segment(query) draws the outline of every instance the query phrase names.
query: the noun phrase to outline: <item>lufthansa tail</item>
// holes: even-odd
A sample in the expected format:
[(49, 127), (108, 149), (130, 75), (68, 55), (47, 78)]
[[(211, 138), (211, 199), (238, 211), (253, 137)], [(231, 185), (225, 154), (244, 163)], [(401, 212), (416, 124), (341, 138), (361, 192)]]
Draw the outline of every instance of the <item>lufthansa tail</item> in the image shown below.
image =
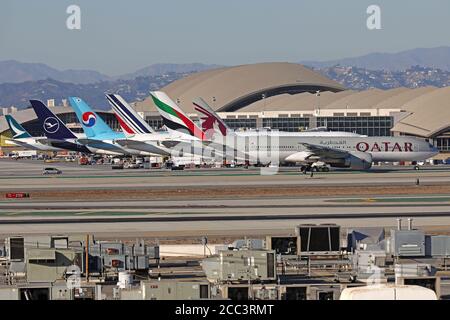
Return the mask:
[(32, 136), (10, 115), (5, 115), (6, 120), (11, 131), (13, 136), (12, 139), (28, 138)]
[(73, 132), (67, 128), (65, 124), (42, 102), (38, 100), (29, 100), (38, 118), (39, 123), (46, 137), (50, 139), (62, 140), (69, 139), (75, 139), (77, 138)]

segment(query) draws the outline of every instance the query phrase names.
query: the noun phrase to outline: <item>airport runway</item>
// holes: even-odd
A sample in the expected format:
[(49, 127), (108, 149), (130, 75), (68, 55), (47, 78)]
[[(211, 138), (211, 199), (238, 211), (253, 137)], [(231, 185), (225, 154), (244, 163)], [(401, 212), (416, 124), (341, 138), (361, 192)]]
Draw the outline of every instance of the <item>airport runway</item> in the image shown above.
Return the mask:
[[(226, 186), (230, 187), (273, 186), (384, 186), (390, 185), (407, 186), (414, 185), (418, 178), (423, 185), (450, 185), (450, 170), (446, 166), (416, 171), (411, 168), (375, 168), (368, 172), (342, 171), (334, 171), (327, 173), (315, 173), (313, 177), (301, 174), (294, 168), (282, 168), (279, 172), (275, 172), (273, 168), (262, 168), (262, 174), (259, 168), (245, 169), (201, 169), (178, 172), (163, 170), (111, 170), (109, 166), (103, 165), (81, 167), (72, 163), (52, 164), (48, 165), (34, 161), (29, 161), (14, 162), (10, 160), (1, 160), (0, 165), (0, 191), (65, 190), (148, 188), (178, 188)], [(63, 174), (56, 176), (42, 176), (42, 170), (43, 166), (54, 166), (63, 170)]]
[[(382, 167), (366, 172), (336, 171), (316, 174), (312, 177), (298, 173), (295, 168), (284, 168), (275, 175), (260, 175), (259, 169), (205, 169), (174, 172), (163, 170), (112, 170), (107, 166), (81, 167), (74, 163), (46, 164), (36, 161), (20, 161), (0, 160), (0, 192), (21, 191), (30, 192), (31, 199), (0, 200), (0, 235), (23, 234), (72, 233), (91, 233), (99, 235), (118, 237), (142, 236), (155, 237), (169, 236), (173, 237), (211, 235), (255, 235), (293, 233), (295, 225), (303, 223), (336, 223), (344, 227), (373, 226), (395, 226), (397, 217), (414, 217), (416, 226), (442, 228), (450, 231), (450, 193), (418, 193), (421, 189), (414, 184), (420, 179), (420, 186), (430, 186), (438, 190), (445, 190), (450, 184), (450, 170), (446, 167), (432, 167), (417, 171), (402, 167)], [(131, 188), (138, 190), (146, 188), (150, 193), (163, 190), (169, 192), (163, 199), (149, 198), (131, 199), (119, 194)], [(330, 194), (317, 195), (313, 192), (302, 196), (276, 195), (281, 188), (296, 190), (327, 190)], [(362, 189), (376, 186), (390, 188), (385, 195), (354, 195), (355, 187)], [(58, 167), (64, 171), (62, 176), (43, 177), (41, 171), (44, 166)], [(88, 199), (77, 196), (81, 189), (96, 195)], [(219, 190), (219, 196), (213, 199), (208, 198), (208, 190)], [(264, 194), (256, 195), (248, 192), (260, 188), (265, 190)], [(234, 194), (220, 196), (220, 190), (234, 190)], [(350, 190), (346, 195), (336, 195), (344, 190)], [(185, 190), (191, 192), (188, 196), (182, 197)], [(196, 190), (202, 190), (204, 194), (197, 194)], [(396, 195), (405, 191), (411, 194)]]
[[(65, 223), (43, 223), (9, 224), (0, 224), (0, 235), (4, 236), (22, 234), (94, 234), (101, 237), (115, 238), (154, 237), (167, 237), (174, 238), (192, 236), (212, 235), (219, 236), (262, 236), (270, 234), (293, 234), (295, 226), (299, 224), (312, 223), (316, 224), (327, 223), (336, 223), (343, 228), (362, 227), (395, 227), (396, 221), (394, 217), (382, 217), (378, 216), (370, 218), (366, 216), (358, 218), (357, 217), (307, 218), (293, 217), (289, 219), (281, 216), (273, 219), (257, 219), (253, 218), (246, 220), (241, 217), (229, 218), (223, 220), (211, 219), (194, 220), (182, 219), (170, 221), (166, 219), (160, 221), (154, 220), (145, 221), (141, 219), (135, 220), (129, 218), (120, 221), (110, 222), (97, 219), (88, 223), (77, 221)], [(450, 214), (446, 212), (446, 216), (414, 217), (414, 226), (422, 228), (433, 227), (448, 233), (448, 228), (442, 226), (450, 226)]]
[(135, 211), (176, 213), (195, 210), (201, 212), (227, 211), (231, 213), (251, 212), (272, 211), (282, 212), (293, 209), (297, 212), (304, 210), (334, 210), (340, 208), (347, 210), (357, 208), (405, 208), (405, 210), (416, 210), (420, 207), (445, 207), (450, 206), (450, 195), (433, 196), (427, 195), (419, 196), (389, 196), (355, 197), (342, 196), (326, 197), (270, 197), (247, 199), (203, 199), (181, 200), (132, 200), (128, 201), (118, 200), (95, 200), (91, 201), (81, 200), (45, 200), (17, 199), (0, 201), (0, 210), (18, 210), (22, 211), (39, 210), (121, 210), (125, 209)]
[[(305, 223), (337, 223), (343, 227), (374, 226), (394, 226), (398, 217), (408, 218), (414, 217), (416, 226), (424, 227), (431, 226), (450, 226), (450, 207), (446, 197), (437, 197), (438, 202), (426, 203), (422, 199), (412, 207), (409, 203), (371, 203), (361, 204), (335, 203), (325, 204), (327, 199), (311, 199), (310, 205), (294, 206), (298, 200), (292, 199), (294, 204), (272, 203), (271, 207), (261, 207), (271, 201), (264, 200), (256, 207), (251, 207), (252, 200), (239, 204), (239, 208), (222, 207), (218, 208), (188, 208), (182, 209), (178, 207), (150, 209), (79, 210), (64, 209), (56, 210), (3, 210), (0, 219), (0, 235), (62, 233), (93, 233), (100, 235), (117, 237), (144, 236), (165, 236), (169, 237), (211, 235), (254, 235), (292, 233), (296, 224)], [(378, 201), (392, 201), (392, 198), (379, 198)], [(359, 199), (344, 199), (340, 198), (336, 201), (346, 200), (350, 201)]]

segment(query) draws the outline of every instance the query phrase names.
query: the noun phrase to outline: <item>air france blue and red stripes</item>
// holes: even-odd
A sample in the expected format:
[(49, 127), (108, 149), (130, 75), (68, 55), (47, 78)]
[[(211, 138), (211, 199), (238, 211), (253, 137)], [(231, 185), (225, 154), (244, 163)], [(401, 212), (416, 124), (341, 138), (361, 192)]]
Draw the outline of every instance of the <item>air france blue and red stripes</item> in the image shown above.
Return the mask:
[(152, 133), (153, 131), (143, 119), (132, 110), (130, 110), (131, 107), (118, 95), (110, 94), (105, 95), (112, 106), (112, 107), (121, 126), (127, 133), (134, 134), (145, 134)]

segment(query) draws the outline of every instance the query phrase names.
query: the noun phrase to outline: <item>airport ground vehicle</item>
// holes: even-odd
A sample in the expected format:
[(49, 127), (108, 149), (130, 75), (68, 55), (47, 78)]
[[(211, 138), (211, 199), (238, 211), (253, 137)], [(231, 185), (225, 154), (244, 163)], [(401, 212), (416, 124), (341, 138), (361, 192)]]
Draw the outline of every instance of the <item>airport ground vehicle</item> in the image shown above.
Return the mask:
[(127, 162), (122, 166), (126, 169), (138, 169), (140, 168), (140, 164), (139, 163), (135, 163), (131, 162), (132, 163)]
[(342, 291), (340, 298), (340, 300), (437, 300), (436, 293), (430, 289), (415, 285), (403, 285), (383, 284), (375, 285), (359, 287), (347, 288)]
[(321, 162), (319, 161), (312, 164), (310, 167), (305, 165), (301, 166), (300, 170), (303, 172), (305, 172), (311, 170), (317, 172), (329, 172), (331, 166), (323, 162)]
[(78, 164), (81, 165), (88, 165), (89, 162), (87, 157), (80, 157), (78, 161)]
[(176, 170), (184, 170), (185, 166), (184, 164), (178, 164), (176, 163), (172, 160), (167, 160), (164, 165), (167, 169)]
[(56, 168), (52, 167), (47, 167), (43, 169), (43, 173), (44, 175), (49, 174), (62, 174), (62, 171)]

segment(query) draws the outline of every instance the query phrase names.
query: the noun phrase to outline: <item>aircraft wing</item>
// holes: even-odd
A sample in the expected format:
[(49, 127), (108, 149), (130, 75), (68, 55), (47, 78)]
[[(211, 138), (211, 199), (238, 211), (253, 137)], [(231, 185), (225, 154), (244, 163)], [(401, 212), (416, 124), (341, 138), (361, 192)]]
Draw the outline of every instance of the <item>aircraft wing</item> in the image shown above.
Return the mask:
[(16, 145), (14, 146), (27, 146), (27, 144), (26, 143), (22, 143), (21, 141), (11, 139), (7, 139), (6, 138), (5, 143), (10, 145), (12, 146)]
[(100, 140), (85, 138), (80, 138), (82, 139), (77, 139), (77, 143), (93, 148), (111, 151), (116, 151), (120, 153), (121, 153), (120, 147), (116, 146), (113, 144)]
[(173, 140), (163, 140), (165, 141), (161, 141), (161, 144), (168, 148), (172, 148), (176, 146), (181, 143), (181, 141)]
[[(168, 148), (173, 148), (180, 144), (180, 143), (191, 144), (192, 142), (191, 140), (181, 139), (177, 140), (167, 140), (161, 141), (161, 144)], [(200, 140), (196, 142), (199, 143), (205, 146), (209, 146), (211, 143), (211, 141), (200, 141)]]
[(44, 145), (52, 146), (52, 143), (60, 143), (65, 141), (63, 140), (58, 139), (44, 138), (38, 138), (40, 139), (36, 139), (36, 141)]
[(114, 141), (121, 146), (126, 148), (147, 152), (152, 153), (158, 155), (169, 155), (169, 154), (163, 147), (161, 148), (157, 146), (157, 142), (156, 140), (153, 144), (153, 141), (150, 142), (134, 140), (130, 139), (118, 139)]
[(340, 159), (345, 158), (349, 156), (349, 153), (346, 151), (334, 148), (313, 144), (306, 143), (302, 143), (302, 145), (306, 147), (308, 152), (309, 151), (316, 156), (323, 158), (331, 158)]

